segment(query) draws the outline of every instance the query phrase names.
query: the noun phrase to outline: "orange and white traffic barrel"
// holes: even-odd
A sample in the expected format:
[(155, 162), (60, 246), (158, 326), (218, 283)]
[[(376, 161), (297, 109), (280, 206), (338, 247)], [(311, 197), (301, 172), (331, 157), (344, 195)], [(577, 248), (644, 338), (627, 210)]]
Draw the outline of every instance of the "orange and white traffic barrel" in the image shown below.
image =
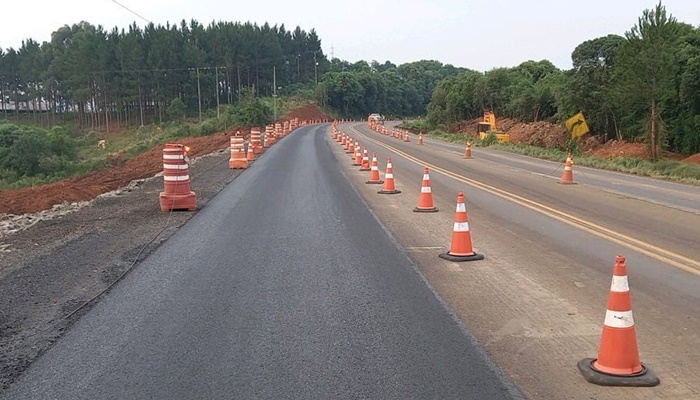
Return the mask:
[(163, 150), (163, 167), (164, 191), (159, 194), (161, 211), (182, 210), (196, 210), (196, 194), (191, 190), (187, 152), (190, 149), (181, 144), (166, 144)]

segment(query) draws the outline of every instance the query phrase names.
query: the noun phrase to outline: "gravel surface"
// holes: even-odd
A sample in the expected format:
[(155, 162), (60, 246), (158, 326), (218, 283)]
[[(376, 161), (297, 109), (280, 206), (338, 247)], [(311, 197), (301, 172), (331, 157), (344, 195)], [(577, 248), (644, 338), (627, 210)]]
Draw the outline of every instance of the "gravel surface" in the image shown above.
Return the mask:
[[(5, 218), (0, 224), (0, 391), (6, 389), (37, 357), (43, 353), (83, 314), (95, 304), (92, 299), (110, 286), (127, 270), (147, 257), (196, 213), (189, 212), (164, 213), (160, 211), (158, 196), (163, 189), (162, 177), (133, 181), (128, 187), (99, 196), (94, 201), (60, 205), (40, 213)], [(220, 151), (194, 160), (190, 167), (193, 190), (197, 193), (198, 209), (202, 210), (219, 191), (238, 176), (241, 172), (227, 168), (228, 152)]]

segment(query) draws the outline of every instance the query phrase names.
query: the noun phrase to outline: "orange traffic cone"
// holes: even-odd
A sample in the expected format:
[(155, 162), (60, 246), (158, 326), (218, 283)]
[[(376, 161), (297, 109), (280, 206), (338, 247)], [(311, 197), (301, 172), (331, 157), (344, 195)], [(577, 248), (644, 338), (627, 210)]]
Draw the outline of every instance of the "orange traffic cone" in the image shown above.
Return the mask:
[(356, 150), (355, 153), (354, 161), (352, 165), (355, 166), (361, 166), (362, 164), (362, 152), (358, 142), (358, 144), (355, 149)]
[(370, 184), (381, 184), (385, 182), (381, 180), (381, 179), (378, 166), (377, 154), (373, 152), (373, 155), (369, 177), (369, 180), (365, 183)]
[(429, 170), (426, 166), (424, 173), (418, 207), (414, 208), (413, 212), (436, 212), (439, 210), (433, 204), (432, 192), (431, 190), (429, 174)]
[(463, 157), (465, 159), (472, 159), (472, 155), (471, 146), (472, 146), (470, 141), (467, 141)]
[(360, 165), (361, 163), (361, 152), (360, 145), (359, 141), (355, 141), (354, 145), (354, 149), (353, 154), (350, 155), (351, 160), (355, 160), (358, 152), (360, 153), (360, 164), (357, 165)]
[(571, 153), (568, 153), (567, 156), (566, 163), (565, 161), (565, 166), (561, 180), (559, 183), (564, 184), (575, 184), (574, 180), (573, 179), (573, 169), (572, 171), (573, 160), (571, 156)]
[(422, 146), (423, 144), (424, 146), (422, 132), (420, 132), (418, 138), (417, 144)]
[(623, 255), (618, 255), (615, 263), (599, 351), (597, 359), (587, 358), (579, 361), (578, 366), (584, 377), (588, 382), (604, 386), (657, 386), (660, 382), (659, 378), (649, 369), (640, 362), (634, 325), (625, 259)]
[(407, 131), (404, 135), (404, 142), (411, 142), (410, 137), (408, 132)]
[(353, 154), (354, 156), (354, 152), (355, 146), (352, 140), (350, 140), (346, 153), (347, 154)]
[(393, 168), (390, 156), (387, 161), (387, 164), (385, 176), (385, 181), (382, 190), (378, 191), (379, 194), (397, 194), (402, 192), (395, 189), (395, 183), (393, 175)]
[(360, 171), (370, 171), (371, 169), (370, 163), (367, 150), (365, 146), (363, 153), (361, 164)]
[(465, 204), (464, 193), (458, 192), (457, 203), (450, 250), (445, 253), (439, 254), (439, 257), (452, 261), (459, 262), (480, 260), (484, 259), (484, 256), (475, 252), (472, 246), (472, 240), (469, 228), (468, 217)]

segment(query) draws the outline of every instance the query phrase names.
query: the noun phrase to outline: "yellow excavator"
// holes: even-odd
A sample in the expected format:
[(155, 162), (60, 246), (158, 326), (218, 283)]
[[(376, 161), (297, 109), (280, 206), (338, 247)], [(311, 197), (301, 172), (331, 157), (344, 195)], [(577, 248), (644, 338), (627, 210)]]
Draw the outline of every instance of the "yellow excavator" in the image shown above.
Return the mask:
[(486, 139), (490, 134), (494, 134), (496, 138), (499, 143), (508, 143), (510, 139), (509, 134), (502, 132), (497, 130), (496, 123), (496, 119), (495, 115), (491, 112), (484, 112), (483, 122), (479, 122), (477, 128), (477, 133), (480, 139)]

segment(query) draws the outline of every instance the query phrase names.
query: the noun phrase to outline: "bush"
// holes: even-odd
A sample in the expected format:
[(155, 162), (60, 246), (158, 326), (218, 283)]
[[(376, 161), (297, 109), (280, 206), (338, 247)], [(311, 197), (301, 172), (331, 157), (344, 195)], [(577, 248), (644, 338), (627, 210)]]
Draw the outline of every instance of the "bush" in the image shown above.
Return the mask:
[(179, 98), (174, 98), (170, 103), (166, 110), (166, 114), (170, 120), (184, 120), (185, 115), (187, 110), (185, 103)]
[(489, 132), (487, 136), (483, 139), (480, 140), (480, 145), (484, 147), (487, 147), (498, 143), (498, 140), (496, 136), (493, 132)]

